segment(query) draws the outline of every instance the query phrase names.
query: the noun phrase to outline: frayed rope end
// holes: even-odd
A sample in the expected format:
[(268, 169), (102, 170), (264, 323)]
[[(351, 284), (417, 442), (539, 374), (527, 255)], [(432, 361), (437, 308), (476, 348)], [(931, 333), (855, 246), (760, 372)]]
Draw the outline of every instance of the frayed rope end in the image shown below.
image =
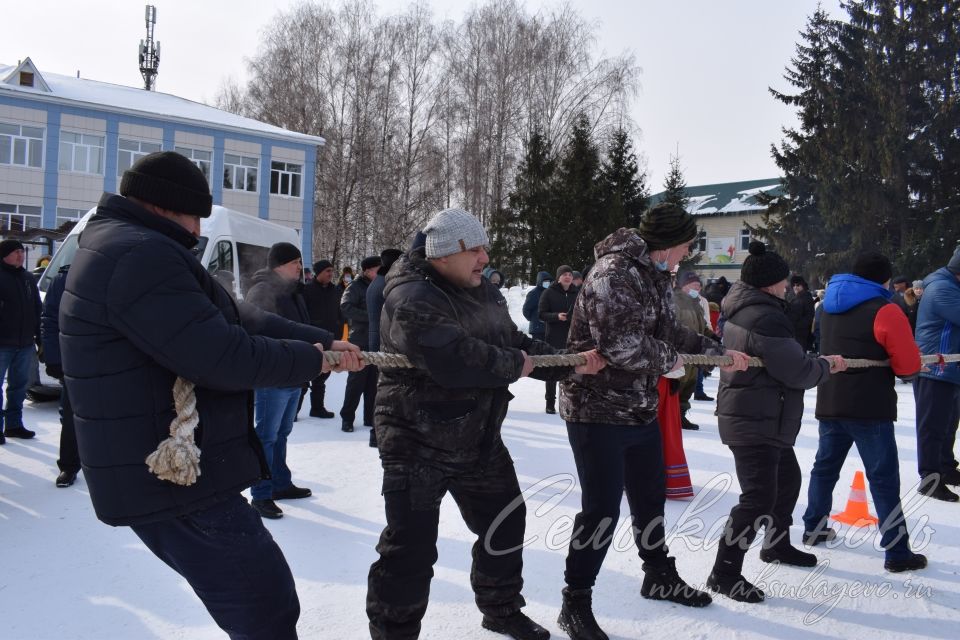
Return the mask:
[(159, 478), (183, 486), (189, 486), (195, 483), (200, 474), (200, 450), (191, 440), (178, 436), (166, 438), (145, 460), (149, 470)]

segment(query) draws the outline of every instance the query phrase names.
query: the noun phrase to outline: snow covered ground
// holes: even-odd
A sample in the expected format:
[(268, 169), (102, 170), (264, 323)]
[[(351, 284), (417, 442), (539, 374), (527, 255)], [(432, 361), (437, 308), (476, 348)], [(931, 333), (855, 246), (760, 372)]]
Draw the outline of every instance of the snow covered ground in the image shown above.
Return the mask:
[[(641, 565), (628, 535), (619, 536), (607, 557), (593, 596), (597, 618), (613, 639), (735, 638), (957, 638), (960, 610), (960, 505), (918, 500), (913, 487), (916, 477), (913, 396), (910, 385), (898, 385), (900, 420), (897, 427), (903, 496), (915, 547), (931, 559), (927, 570), (905, 574), (884, 573), (882, 553), (874, 548), (876, 530), (848, 530), (835, 548), (815, 550), (825, 565), (815, 570), (770, 567), (759, 561), (756, 550), (749, 551), (744, 574), (768, 590), (767, 603), (747, 606), (718, 596), (711, 607), (697, 610), (645, 600), (639, 595)], [(82, 477), (71, 489), (54, 488), (59, 427), (55, 405), (25, 407), (25, 423), (39, 433), (32, 441), (9, 440), (0, 450), (0, 634), (1, 639), (200, 639), (224, 637), (184, 581), (151, 555), (128, 529), (107, 527), (95, 519)], [(285, 553), (296, 579), (302, 610), (299, 627), (301, 638), (361, 639), (367, 637), (364, 607), (367, 569), (375, 557), (374, 547), (383, 525), (379, 461), (367, 444), (367, 430), (341, 433), (338, 420), (308, 419), (306, 405), (290, 439), (289, 460), (297, 484), (313, 488), (313, 498), (281, 503), (286, 517), (266, 523)], [(511, 388), (516, 396), (502, 431), (524, 487), (529, 487), (524, 578), (527, 613), (561, 639), (566, 637), (556, 626), (569, 525), (581, 498), (562, 420), (543, 414), (543, 383), (524, 379)], [(676, 535), (670, 546), (681, 573), (689, 582), (702, 585), (712, 564), (720, 526), (739, 494), (730, 454), (719, 441), (712, 403), (695, 402), (691, 417), (702, 430), (683, 434), (697, 499), (667, 503), (667, 527)], [(439, 640), (503, 638), (482, 629), (468, 583), (472, 536), (463, 524), (451, 498), (442, 506), (438, 561), (422, 638)], [(806, 480), (817, 446), (817, 424), (813, 416), (815, 392), (811, 391), (796, 451), (806, 479), (794, 516), (798, 523), (806, 502)], [(834, 495), (836, 510), (844, 507), (854, 472), (863, 466), (852, 452)], [(328, 384), (328, 408), (339, 409), (346, 376), (334, 375)], [(517, 322), (523, 291), (514, 288), (508, 294)], [(707, 394), (715, 396), (717, 376), (706, 379)]]

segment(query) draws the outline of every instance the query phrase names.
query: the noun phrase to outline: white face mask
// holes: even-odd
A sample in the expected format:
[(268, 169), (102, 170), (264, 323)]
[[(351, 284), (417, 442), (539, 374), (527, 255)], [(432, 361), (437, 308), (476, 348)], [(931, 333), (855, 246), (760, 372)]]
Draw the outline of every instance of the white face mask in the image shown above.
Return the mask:
[(352, 282), (352, 277), (349, 275), (344, 275), (343, 278), (344, 283), (348, 284)]
[(695, 299), (699, 298), (699, 292), (696, 290), (690, 290), (689, 289), (688, 294), (691, 298)]

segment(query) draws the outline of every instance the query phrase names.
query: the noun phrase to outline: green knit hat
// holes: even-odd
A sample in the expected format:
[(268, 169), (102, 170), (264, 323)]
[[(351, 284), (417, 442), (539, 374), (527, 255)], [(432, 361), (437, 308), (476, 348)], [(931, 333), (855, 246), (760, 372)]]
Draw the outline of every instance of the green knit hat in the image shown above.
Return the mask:
[(660, 202), (652, 207), (644, 214), (637, 232), (644, 240), (650, 250), (666, 249), (690, 242), (697, 236), (697, 225), (694, 217), (682, 207), (674, 203)]

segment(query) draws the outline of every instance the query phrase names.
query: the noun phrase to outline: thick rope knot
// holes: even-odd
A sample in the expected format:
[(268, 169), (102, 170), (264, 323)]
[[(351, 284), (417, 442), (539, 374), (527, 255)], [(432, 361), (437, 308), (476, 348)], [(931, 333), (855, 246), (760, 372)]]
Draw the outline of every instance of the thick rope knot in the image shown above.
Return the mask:
[(157, 449), (146, 458), (146, 463), (150, 471), (161, 479), (183, 486), (188, 486), (195, 483), (200, 474), (200, 450), (194, 443), (194, 431), (199, 422), (193, 383), (178, 376), (173, 391), (175, 408), (177, 413), (169, 428), (170, 437), (161, 442)]

